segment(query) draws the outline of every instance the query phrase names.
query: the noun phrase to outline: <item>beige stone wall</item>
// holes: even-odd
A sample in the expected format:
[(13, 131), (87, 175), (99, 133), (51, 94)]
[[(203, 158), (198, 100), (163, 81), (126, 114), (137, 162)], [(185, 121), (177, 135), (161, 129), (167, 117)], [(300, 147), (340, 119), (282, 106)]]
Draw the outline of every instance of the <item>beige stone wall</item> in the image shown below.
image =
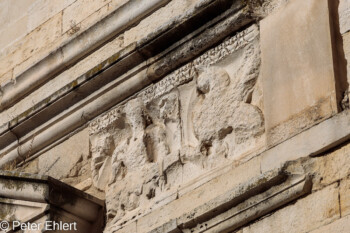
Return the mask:
[[(8, 160), (5, 169), (51, 176), (106, 201), (106, 221), (105, 232), (289, 232), (348, 232), (350, 227), (350, 159), (349, 94), (348, 88), (350, 68), (350, 0), (298, 0), (237, 1), (237, 9), (217, 15), (208, 9), (206, 17), (197, 12), (208, 8), (216, 0), (172, 0), (137, 23), (130, 25), (91, 54), (83, 57), (11, 106), (0, 112), (0, 129), (9, 128), (1, 136), (12, 143), (0, 142), (0, 160)], [(0, 32), (9, 36), (0, 38), (0, 83), (4, 84), (19, 75), (49, 54), (110, 15), (129, 1), (125, 0), (4, 1), (0, 2), (0, 17), (4, 22)], [(52, 106), (63, 109), (55, 115), (45, 118)], [(196, 20), (190, 21), (196, 15), (206, 23), (197, 27)], [(172, 38), (186, 30), (190, 31), (172, 43)], [(162, 36), (171, 42), (162, 42)], [(129, 64), (140, 60), (134, 67)], [(69, 98), (77, 101), (70, 105)]]
[(126, 0), (97, 0), (92, 1), (80, 0), (52, 0), (17, 0), (13, 1), (1, 0), (1, 19), (2, 25), (0, 29), (2, 35), (0, 43), (0, 84), (19, 75), (34, 64), (65, 43), (100, 20), (119, 7), (127, 2)]

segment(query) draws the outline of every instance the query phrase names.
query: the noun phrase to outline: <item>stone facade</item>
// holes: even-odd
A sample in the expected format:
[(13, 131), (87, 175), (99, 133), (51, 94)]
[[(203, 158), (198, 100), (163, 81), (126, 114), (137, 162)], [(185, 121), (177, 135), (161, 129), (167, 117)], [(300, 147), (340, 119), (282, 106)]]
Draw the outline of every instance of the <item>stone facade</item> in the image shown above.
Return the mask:
[[(0, 168), (13, 171), (6, 179), (16, 180), (30, 177), (33, 188), (42, 177), (50, 176), (76, 188), (66, 188), (91, 199), (91, 195), (103, 200), (94, 199), (103, 209), (103, 233), (138, 232), (239, 232), (348, 232), (350, 221), (349, 98), (350, 16), (350, 0), (265, 0), (261, 1), (203, 0), (80, 0), (58, 1), (30, 0), (24, 4), (3, 0), (0, 15), (5, 23), (0, 30), (9, 37), (0, 39)], [(0, 179), (0, 186), (5, 190), (0, 201), (0, 219), (10, 221), (21, 213), (32, 214), (31, 209), (12, 213), (26, 198), (10, 190), (16, 189)], [(16, 199), (12, 212), (8, 208), (11, 199)], [(34, 222), (38, 220), (20, 218), (20, 222)], [(12, 14), (17, 3), (21, 14)], [(84, 209), (87, 203), (76, 208)]]

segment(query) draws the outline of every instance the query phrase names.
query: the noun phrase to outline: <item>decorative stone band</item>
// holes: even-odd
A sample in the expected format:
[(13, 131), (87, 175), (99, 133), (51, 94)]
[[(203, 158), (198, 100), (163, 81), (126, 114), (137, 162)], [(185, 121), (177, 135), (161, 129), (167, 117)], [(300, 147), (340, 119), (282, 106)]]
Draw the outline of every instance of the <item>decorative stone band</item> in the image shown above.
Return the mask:
[(257, 26), (252, 26), (245, 30), (238, 33), (234, 36), (227, 39), (222, 43), (218, 46), (206, 52), (202, 55), (196, 59), (190, 62), (168, 75), (155, 85), (152, 85), (143, 92), (142, 91), (141, 95), (146, 104), (147, 103), (171, 90), (175, 87), (187, 82), (193, 79), (202, 68), (208, 67), (219, 62), (231, 54), (235, 53), (238, 50), (246, 46), (259, 36), (259, 31)]
[[(155, 32), (119, 51), (107, 59), (60, 89), (38, 103), (34, 106), (18, 114), (8, 122), (0, 126), (0, 133), (1, 135), (10, 129), (17, 135), (21, 136), (34, 128), (27, 125), (23, 127), (27, 129), (24, 133), (23, 130), (16, 130), (17, 126), (30, 118), (34, 117), (33, 122), (43, 123), (68, 107), (76, 103), (92, 93), (148, 59), (160, 53), (164, 56), (170, 51), (189, 40), (200, 33), (208, 27), (227, 17), (227, 15), (234, 13), (246, 6), (237, 1), (233, 3), (228, 0), (202, 0), (196, 6)], [(163, 56), (159, 55), (148, 62), (148, 66), (158, 61)], [(218, 36), (218, 42), (228, 35), (224, 35), (224, 37)], [(185, 57), (192, 60), (193, 54)], [(248, 10), (243, 14), (247, 17)], [(0, 148), (2, 148), (1, 142), (4, 140), (0, 140)], [(235, 26), (241, 22), (235, 22)], [(213, 46), (209, 42), (208, 47)], [(179, 61), (174, 62), (177, 66)], [(180, 62), (185, 62), (181, 59)], [(221, 15), (224, 11), (226, 13)], [(186, 35), (188, 37), (183, 39)]]
[(72, 223), (72, 221), (77, 223), (77, 232), (90, 232), (94, 233), (101, 232), (104, 222), (104, 213), (105, 209), (104, 202), (79, 190), (78, 190), (48, 176), (35, 175), (26, 173), (9, 172), (1, 171), (0, 176), (0, 212), (1, 220), (5, 220), (10, 222), (15, 220), (21, 223), (39, 223), (42, 221), (61, 221), (67, 223)]
[[(238, 195), (239, 191), (235, 190), (231, 193), (227, 193), (209, 203), (213, 208), (211, 211), (205, 204), (194, 211), (197, 213), (192, 221), (183, 221), (188, 223), (188, 228), (182, 232), (230, 232), (237, 229), (242, 226), (257, 219), (302, 196), (311, 193), (312, 182), (310, 177), (303, 175), (289, 175), (286, 181), (279, 185), (271, 187), (272, 183), (284, 178), (281, 174), (280, 175), (247, 191), (240, 196)], [(189, 229), (189, 228), (197, 221), (197, 225)], [(231, 194), (236, 194), (237, 196), (230, 200), (233, 195)], [(259, 190), (265, 190), (269, 190), (259, 193)], [(186, 223), (181, 225), (186, 227)], [(186, 220), (184, 215), (182, 219)], [(261, 182), (262, 180), (257, 181)]]
[[(168, 92), (174, 88), (193, 79), (201, 68), (216, 64), (231, 54), (235, 53), (238, 50), (246, 46), (259, 36), (259, 31), (256, 25), (254, 25), (228, 38), (221, 44), (209, 50), (194, 60), (179, 68), (163, 78), (158, 82), (148, 87), (139, 94), (145, 103), (148, 103), (158, 97)], [(103, 129), (100, 127), (108, 127), (110, 122), (115, 121), (119, 114), (118, 113), (119, 109), (117, 108), (110, 111), (98, 118), (93, 120), (90, 124), (90, 133), (93, 134), (98, 132)], [(103, 125), (99, 123), (103, 121)]]
[[(210, 201), (204, 201), (199, 205), (187, 203), (184, 196), (168, 204), (157, 211), (141, 217), (125, 226), (120, 226), (120, 229), (113, 229), (113, 232), (127, 232), (126, 229), (132, 229), (132, 225), (136, 223), (136, 229), (142, 229), (142, 232), (157, 233), (178, 233), (221, 232), (231, 232), (250, 222), (251, 222), (290, 202), (310, 193), (311, 193), (312, 183), (311, 177), (305, 174), (295, 174), (285, 171), (286, 166), (260, 175), (240, 184), (235, 186), (220, 194), (220, 191), (212, 191), (218, 195), (212, 195)], [(175, 206), (180, 206), (183, 205), (188, 205), (191, 210), (185, 213), (177, 211), (182, 215), (176, 216)], [(163, 217), (161, 219), (151, 220), (153, 214)], [(168, 213), (172, 213), (170, 217)]]
[(0, 109), (4, 109), (14, 104), (34, 90), (68, 67), (79, 61), (82, 57), (86, 56), (132, 25), (139, 22), (144, 18), (170, 1), (171, 0), (153, 0), (141, 1), (131, 0), (123, 6), (118, 9), (107, 17), (91, 27), (87, 30), (58, 49), (17, 77), (14, 80), (2, 85), (0, 90), (1, 96)]
[[(234, 191), (226, 192), (231, 187), (237, 187), (238, 184), (252, 184), (251, 178), (262, 174), (279, 174), (275, 171), (291, 171), (284, 167), (289, 166), (288, 161), (293, 161), (311, 156), (317, 156), (349, 140), (350, 136), (350, 111), (345, 111), (333, 117), (332, 117), (276, 146), (265, 151), (241, 166), (229, 166), (217, 170), (190, 183), (180, 187), (176, 192), (169, 195), (162, 200), (162, 204), (156, 207), (132, 223), (131, 217), (126, 226), (113, 226), (110, 232), (137, 232), (132, 229), (140, 228), (141, 232), (148, 232), (143, 230), (149, 226), (148, 231), (155, 230), (152, 232), (174, 232), (164, 230), (168, 227), (174, 226), (175, 232), (178, 232), (178, 226), (197, 229), (191, 225), (189, 220), (179, 220), (169, 221), (172, 219), (180, 218), (180, 216), (171, 216), (167, 219), (168, 215), (175, 213), (188, 213), (185, 216), (191, 217), (190, 213), (200, 205), (193, 207), (193, 203), (197, 202), (210, 203), (215, 203), (216, 197), (221, 197), (222, 192), (229, 193)], [(265, 198), (257, 199), (252, 205), (250, 209), (248, 204), (243, 204), (237, 203), (237, 205), (230, 211), (226, 209), (219, 214), (223, 214), (217, 219), (232, 219), (227, 221), (229, 229), (237, 227), (243, 223), (242, 216), (246, 214), (246, 218), (252, 221), (257, 218), (259, 211), (265, 211), (270, 212), (284, 204), (307, 193), (305, 190), (309, 190), (307, 185), (308, 176), (289, 176), (287, 172), (280, 173), (281, 174), (287, 174), (288, 178), (284, 179), (280, 179), (274, 184), (269, 183), (266, 187), (276, 186), (277, 188), (261, 192), (266, 194)], [(221, 232), (214, 227), (225, 226), (220, 229), (225, 229), (226, 223), (216, 222), (215, 215), (210, 215), (211, 211), (207, 211), (210, 218), (204, 217), (207, 216), (206, 211), (197, 213), (198, 219), (196, 223), (213, 227), (213, 231), (214, 232)], [(291, 166), (295, 174), (305, 170), (301, 167)], [(241, 193), (245, 199), (240, 201), (243, 203), (248, 200), (253, 196), (243, 195), (245, 191)], [(265, 182), (269, 182), (271, 178), (265, 179), (255, 178), (262, 181), (259, 185)], [(162, 223), (154, 222), (154, 221), (166, 219)], [(268, 211), (264, 203), (268, 203)], [(207, 204), (203, 204), (203, 211)], [(217, 206), (213, 205), (213, 212)], [(242, 208), (237, 209), (238, 205)], [(234, 193), (232, 198), (236, 197)]]
[[(50, 104), (43, 109), (37, 114), (12, 128), (5, 129), (0, 137), (0, 148), (3, 148), (0, 153), (3, 156), (0, 161), (0, 167), (12, 161), (21, 161), (36, 153), (75, 130), (118, 103), (133, 95), (154, 81), (158, 80), (182, 65), (194, 59), (214, 45), (248, 24), (253, 20), (250, 16), (248, 8), (241, 9), (243, 5), (239, 3), (233, 5), (226, 13), (209, 22), (181, 40), (169, 47), (164, 45), (165, 51), (143, 62), (138, 65), (134, 63), (135, 67), (128, 66), (128, 61), (135, 59), (142, 62), (140, 51), (144, 53), (149, 50), (142, 50), (135, 46), (131, 52), (126, 54), (124, 59), (118, 61), (105, 67), (103, 63), (92, 79), (81, 86), (69, 90), (67, 94), (61, 97), (57, 97), (58, 101)], [(214, 52), (219, 58), (225, 54), (225, 52)], [(213, 10), (214, 5), (210, 5), (208, 10)], [(239, 46), (240, 42), (229, 46)], [(220, 1), (216, 1), (221, 4), (228, 1)], [(96, 85), (99, 89), (93, 92)], [(229, 44), (234, 40), (224, 42)], [(109, 80), (109, 83), (104, 83), (105, 80)], [(172, 64), (168, 67), (164, 64)], [(76, 104), (74, 100), (80, 100)], [(73, 105), (67, 109), (69, 104)], [(154, 42), (153, 47), (158, 43)], [(222, 44), (222, 48), (226, 47)]]

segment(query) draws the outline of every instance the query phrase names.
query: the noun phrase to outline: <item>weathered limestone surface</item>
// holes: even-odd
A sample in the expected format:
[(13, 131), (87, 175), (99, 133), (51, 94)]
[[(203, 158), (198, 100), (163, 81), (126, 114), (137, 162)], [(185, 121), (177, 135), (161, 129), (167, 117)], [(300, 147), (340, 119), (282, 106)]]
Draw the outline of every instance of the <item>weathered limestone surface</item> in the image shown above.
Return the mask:
[[(98, 63), (100, 63), (108, 57), (112, 56), (116, 51), (120, 50), (123, 44), (123, 40), (122, 37), (118, 37), (107, 44), (96, 52), (87, 57), (79, 62), (74, 66), (55, 77), (57, 78), (51, 80), (41, 87), (36, 90), (13, 106), (0, 113), (0, 125), (2, 125), (9, 121), (14, 117), (26, 111), (59, 90), (64, 86), (72, 82), (78, 77), (82, 75), (88, 71)], [(17, 76), (27, 65), (25, 61), (22, 68), (22, 65), (16, 67)], [(12, 72), (7, 75), (11, 75), (12, 79)]]
[(62, 10), (75, 1), (76, 0), (32, 0), (18, 1), (4, 0), (0, 2), (1, 7), (0, 18), (2, 24), (0, 27), (0, 31), (2, 35), (7, 35), (1, 37), (0, 42), (0, 52), (4, 51), (4, 49), (9, 47), (15, 42), (21, 40), (24, 36), (28, 34)]
[[(284, 208), (265, 218), (247, 227), (243, 228), (243, 232), (308, 232), (315, 229), (319, 229), (339, 218), (346, 215), (347, 201), (342, 201), (348, 194), (348, 182), (347, 177), (350, 173), (349, 166), (343, 166), (349, 163), (347, 154), (349, 143), (321, 157), (309, 158), (303, 158), (285, 164), (282, 169), (287, 174), (307, 174), (312, 180), (313, 193)], [(155, 228), (154, 232), (171, 232), (179, 226), (185, 233), (188, 226), (198, 223), (204, 223), (190, 229), (195, 232), (212, 227), (212, 223), (221, 223), (235, 211), (240, 210), (235, 217), (228, 218), (227, 225), (223, 225), (221, 230), (229, 226), (235, 227), (235, 224), (245, 224), (245, 221), (253, 221), (248, 212), (240, 218), (240, 214), (248, 209), (244, 203), (225, 212), (230, 204), (226, 203), (225, 207), (218, 208), (214, 218), (209, 221), (205, 221), (211, 214), (199, 217), (203, 211), (215, 209), (215, 204), (230, 198), (225, 193), (231, 193), (231, 199), (235, 190), (239, 190), (237, 195), (242, 195), (245, 187), (254, 187), (253, 183), (260, 184), (269, 183), (271, 178), (269, 171), (264, 173), (259, 177), (265, 182), (253, 182), (260, 174), (258, 167), (260, 161), (258, 157), (246, 163), (241, 165), (191, 190), (185, 194), (157, 209), (152, 210), (149, 214), (140, 217), (136, 222), (138, 232), (147, 232)], [(283, 192), (278, 192), (280, 185), (262, 194), (265, 199), (273, 192), (279, 201), (283, 201)], [(259, 195), (257, 194), (248, 201), (248, 206), (260, 201)], [(275, 202), (271, 200), (262, 202), (268, 208), (272, 208)], [(118, 223), (113, 227), (107, 228), (107, 232), (119, 229)], [(280, 189), (285, 190), (285, 183), (289, 183), (283, 180)], [(245, 171), (256, 171), (246, 175)], [(209, 230), (204, 232), (217, 232), (216, 230)], [(291, 196), (291, 190), (285, 193)], [(290, 187), (297, 187), (291, 182)], [(238, 178), (244, 174), (243, 180)], [(252, 210), (259, 208), (258, 204)], [(123, 227), (129, 227), (127, 222)], [(136, 223), (130, 220), (132, 225)], [(237, 180), (231, 178), (236, 176)]]
[(102, 198), (105, 196), (92, 187), (90, 164), (91, 162), (89, 146), (89, 138), (88, 129), (84, 129), (76, 134), (47, 151), (42, 154), (37, 158), (22, 167), (21, 171), (37, 174), (48, 175), (72, 185), (81, 190)]
[[(66, 141), (50, 150), (43, 155), (38, 158), (38, 170), (39, 174), (43, 174), (51, 176), (60, 179), (71, 176), (76, 176), (80, 169), (75, 167), (77, 163), (82, 161), (88, 159), (89, 155), (89, 143), (87, 135), (87, 129), (70, 138)], [(68, 157), (62, 155), (70, 155)]]
[[(5, 111), (0, 113), (0, 126), (10, 130), (13, 144), (0, 148), (3, 156), (9, 151), (24, 157), (24, 161), (7, 168), (54, 177), (83, 191), (105, 199), (106, 213), (101, 214), (106, 220), (105, 233), (144, 232), (162, 233), (227, 232), (296, 232), (348, 232), (350, 227), (350, 125), (349, 96), (345, 86), (340, 87), (335, 65), (342, 65), (341, 59), (334, 51), (336, 42), (332, 29), (342, 34), (345, 59), (350, 59), (350, 39), (349, 0), (339, 0), (339, 26), (332, 28), (336, 15), (330, 14), (329, 4), (337, 5), (338, 1), (324, 0), (286, 0), (240, 1), (231, 12), (210, 18), (219, 8), (209, 10), (199, 19), (206, 20), (204, 25), (190, 17), (215, 1), (221, 7), (232, 2), (221, 0), (172, 0), (168, 4), (146, 17), (137, 24), (127, 25), (118, 37), (110, 40), (95, 52), (66, 69)], [(21, 6), (14, 5), (33, 15), (14, 15), (10, 12), (4, 16), (1, 12), (9, 8), (9, 0), (0, 1), (0, 19), (5, 22), (0, 31), (9, 35), (0, 40), (0, 77), (0, 83), (11, 80), (64, 43), (77, 36), (130, 0), (66, 0), (62, 1), (30, 0)], [(28, 114), (27, 110), (61, 90), (64, 85), (73, 84), (57, 99), (86, 95), (73, 85), (93, 67), (111, 80), (76, 102), (42, 124), (27, 132), (24, 124), (16, 122), (18, 116)], [(15, 218), (28, 217), (30, 209), (37, 213), (47, 208), (45, 203), (28, 202), (27, 198), (43, 198), (45, 187), (25, 184), (20, 190), (0, 179), (0, 197), (10, 193), (27, 200), (5, 200), (0, 198), (0, 221), (4, 211), (18, 204)], [(40, 146), (44, 135), (59, 124), (64, 131), (76, 126), (76, 118), (83, 122), (79, 131), (57, 136), (50, 145)], [(182, 29), (197, 28), (168, 44), (159, 38), (169, 38), (177, 27)], [(66, 57), (73, 56), (91, 42), (89, 37), (74, 50), (64, 50), (54, 63)], [(104, 103), (109, 98), (121, 98), (102, 110), (92, 107), (91, 103)], [(116, 61), (120, 54), (141, 60), (135, 68), (126, 68), (133, 59)], [(41, 110), (50, 109), (65, 101), (51, 101)], [(31, 157), (31, 143), (40, 141), (37, 152)], [(77, 212), (83, 215), (91, 214), (82, 203)], [(116, 55), (105, 68), (101, 69), (104, 59)], [(8, 123), (11, 119), (21, 127), (13, 128)], [(116, 91), (120, 96), (104, 95)], [(39, 118), (28, 118), (29, 124)], [(88, 79), (86, 85), (97, 84)], [(227, 25), (233, 26), (226, 35)], [(4, 98), (0, 89), (0, 100)], [(140, 5), (148, 3), (143, 0)], [(35, 221), (46, 221), (42, 218)]]
[(253, 233), (257, 232), (266, 233), (270, 232), (291, 233), (307, 232), (326, 224), (330, 223), (340, 217), (338, 197), (338, 190), (336, 185), (332, 185), (305, 198), (298, 200), (294, 205), (288, 206), (261, 220), (243, 229), (242, 233)]
[[(350, 214), (350, 179), (345, 179), (340, 182), (340, 198), (341, 212), (342, 216), (345, 216)], [(349, 167), (347, 170), (349, 175), (349, 169), (350, 171)]]
[(195, 60), (169, 75), (159, 82), (125, 104), (97, 119), (91, 125), (91, 138), (93, 182), (96, 188), (106, 191), (108, 218), (116, 224), (127, 212), (140, 213), (163, 199), (164, 193), (176, 190), (177, 186), (191, 180), (207, 171), (243, 156), (263, 146), (264, 120), (260, 109), (251, 103), (251, 98), (258, 75), (259, 59), (259, 54), (256, 25), (227, 40), (217, 47), (209, 51)]
[[(185, 12), (194, 7), (200, 1), (196, 0), (172, 0), (166, 7), (162, 8), (142, 21), (138, 25), (134, 27), (129, 30), (125, 31), (124, 36), (124, 42), (126, 46), (145, 37), (145, 35), (148, 35), (158, 30), (166, 25), (171, 23), (175, 18)], [(169, 9), (171, 9), (171, 14), (176, 17), (170, 18), (169, 15)]]
[(346, 216), (327, 225), (315, 230), (310, 232), (311, 233), (327, 233), (331, 232), (344, 233), (348, 232), (350, 228), (350, 216)]
[(13, 78), (13, 69), (9, 70), (7, 73), (3, 74), (0, 78), (0, 81), (1, 83), (11, 79)]
[(339, 3), (339, 15), (340, 33), (343, 34), (349, 31), (350, 29), (350, 19), (349, 21), (350, 13), (350, 1), (346, 0), (340, 0)]
[[(24, 223), (34, 223), (49, 221), (61, 221), (68, 224), (76, 224), (75, 229), (71, 228), (69, 232), (85, 232), (98, 233), (102, 231), (103, 227), (103, 220), (104, 202), (92, 196), (86, 194), (50, 177), (25, 173), (11, 172), (0, 171), (0, 191), (1, 195), (0, 204), (0, 215), (2, 221), (8, 221), (10, 227), (15, 220)], [(20, 229), (12, 231), (12, 227), (7, 228), (2, 225), (1, 232), (24, 232)], [(35, 232), (43, 232), (45, 224), (41, 224), (40, 230)], [(56, 231), (61, 233), (64, 229)], [(25, 232), (33, 232), (30, 229)], [(83, 205), (84, 209), (81, 208)]]
[(28, 59), (30, 57), (39, 52), (39, 50), (43, 50), (42, 45), (45, 45), (46, 49), (50, 48), (53, 44), (56, 39), (60, 38), (61, 34), (61, 30), (62, 14), (57, 14), (51, 18), (22, 39), (14, 44), (13, 46), (9, 47), (1, 53), (0, 60), (0, 76), (1, 76), (17, 65)]
[(65, 9), (63, 11), (63, 19), (62, 32), (64, 33), (71, 29), (73, 29), (78, 26), (78, 24), (86, 18), (91, 15), (105, 6), (107, 6), (110, 1), (102, 0), (77, 0), (72, 4)]
[(328, 0), (294, 0), (285, 5), (282, 9), (261, 21), (262, 79), (264, 94), (264, 112), (266, 116), (266, 128), (268, 135), (268, 143), (272, 145), (283, 140), (312, 125), (338, 112), (336, 80), (333, 63), (332, 41), (330, 28)]
[(261, 167), (262, 171), (267, 171), (282, 166), (287, 161), (295, 160), (302, 157), (315, 156), (332, 148), (332, 147), (348, 140), (350, 131), (349, 124), (349, 110), (344, 112), (326, 120), (319, 124), (307, 130), (272, 148), (266, 151), (261, 154), (262, 162)]
[(350, 80), (350, 61), (349, 63), (350, 59), (350, 32), (348, 32), (343, 35), (343, 45), (345, 57), (347, 61), (347, 79), (349, 83)]
[[(73, 38), (115, 10), (120, 7), (128, 1), (124, 0), (92, 1), (81, 1), (67, 0), (59, 1), (55, 0), (51, 1), (43, 0), (30, 0), (20, 6), (7, 0), (2, 2), (3, 6), (2, 9), (14, 11), (13, 8), (23, 11), (24, 17), (17, 21), (10, 20), (9, 25), (9, 29), (3, 29), (2, 33), (6, 34), (11, 34), (11, 30), (17, 33), (15, 39), (9, 36), (1, 40), (9, 40), (12, 44), (4, 49), (3, 45), (0, 55), (0, 78), (11, 69), (16, 69), (16, 75), (21, 73)], [(74, 21), (67, 29), (70, 30), (62, 31), (63, 27), (69, 24), (73, 15), (75, 16), (79, 15), (79, 22)], [(49, 23), (59, 16), (59, 24)], [(5, 21), (9, 18), (13, 18), (13, 15), (8, 15), (4, 13)], [(36, 44), (29, 42), (33, 37), (37, 39)], [(17, 29), (21, 27), (30, 29), (27, 31)], [(10, 23), (15, 23), (20, 24), (15, 27)], [(22, 38), (18, 38), (18, 33), (22, 33)], [(58, 35), (51, 30), (58, 30)], [(51, 31), (47, 31), (46, 27), (50, 27)], [(44, 39), (49, 36), (50, 41)], [(37, 31), (42, 31), (40, 36)], [(36, 48), (39, 44), (40, 49)], [(64, 16), (64, 11), (67, 11)], [(25, 22), (18, 22), (21, 20)]]

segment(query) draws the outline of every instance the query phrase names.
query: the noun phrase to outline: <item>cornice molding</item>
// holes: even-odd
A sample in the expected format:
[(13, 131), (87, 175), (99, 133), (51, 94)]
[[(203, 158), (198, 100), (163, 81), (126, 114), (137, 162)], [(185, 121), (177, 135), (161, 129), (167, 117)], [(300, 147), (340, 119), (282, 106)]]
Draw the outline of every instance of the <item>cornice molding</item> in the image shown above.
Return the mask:
[[(202, 7), (197, 6), (194, 12), (186, 12), (178, 22), (160, 35), (154, 36), (150, 39), (141, 41), (128, 47), (107, 59), (85, 74), (77, 78), (72, 84), (65, 87), (23, 114), (16, 119), (1, 127), (0, 144), (0, 153), (3, 157), (0, 161), (0, 166), (13, 161), (22, 161), (80, 127), (100, 114), (141, 90), (153, 82), (156, 82), (168, 74), (197, 57), (229, 36), (253, 22), (250, 12), (250, 8), (240, 1), (220, 0), (207, 0), (202, 2)], [(174, 34), (178, 40), (174, 42)]]

